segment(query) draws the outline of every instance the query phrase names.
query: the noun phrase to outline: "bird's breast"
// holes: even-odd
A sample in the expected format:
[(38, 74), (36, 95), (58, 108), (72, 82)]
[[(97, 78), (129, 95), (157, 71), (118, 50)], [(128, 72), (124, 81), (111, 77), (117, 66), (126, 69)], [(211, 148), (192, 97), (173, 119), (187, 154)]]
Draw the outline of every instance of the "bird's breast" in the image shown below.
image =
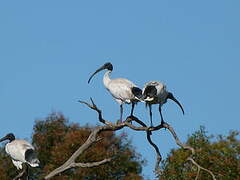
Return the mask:
[(7, 144), (5, 148), (5, 149), (7, 153), (8, 154), (9, 154), (12, 159), (23, 162), (25, 161), (24, 156), (24, 150), (18, 145), (20, 144), (14, 143), (15, 141), (12, 142)]

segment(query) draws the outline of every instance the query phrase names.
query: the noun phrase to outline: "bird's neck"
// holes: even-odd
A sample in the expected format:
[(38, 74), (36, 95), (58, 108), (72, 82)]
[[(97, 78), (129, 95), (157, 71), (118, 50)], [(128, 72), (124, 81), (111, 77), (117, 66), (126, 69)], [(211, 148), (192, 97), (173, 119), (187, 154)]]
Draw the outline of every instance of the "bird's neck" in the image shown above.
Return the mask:
[(108, 86), (108, 84), (111, 80), (110, 77), (110, 73), (113, 71), (108, 70), (104, 75), (103, 80), (104, 85), (107, 89)]
[(9, 144), (10, 143), (15, 140), (15, 136), (14, 138), (10, 138), (9, 140)]
[(12, 140), (10, 140), (6, 143), (8, 144), (11, 143), (16, 139)]

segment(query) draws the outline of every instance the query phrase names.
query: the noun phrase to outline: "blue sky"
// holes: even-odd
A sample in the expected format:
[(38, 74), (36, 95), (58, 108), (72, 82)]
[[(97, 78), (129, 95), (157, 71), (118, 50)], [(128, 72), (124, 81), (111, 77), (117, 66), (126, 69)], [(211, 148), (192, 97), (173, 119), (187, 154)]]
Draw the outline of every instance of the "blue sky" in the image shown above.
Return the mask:
[[(93, 125), (98, 124), (96, 113), (82, 105), (78, 104), (77, 100), (88, 100), (91, 96), (102, 110), (107, 120), (115, 121), (119, 116), (119, 107), (105, 89), (102, 83), (103, 72), (95, 77), (89, 86), (87, 80), (93, 71), (107, 61), (111, 61), (114, 67), (112, 78), (122, 77), (127, 78), (142, 87), (144, 83), (150, 80), (158, 80), (164, 82), (183, 105), (186, 113), (183, 117), (179, 108), (174, 103), (169, 101), (163, 108), (164, 119), (174, 127), (181, 140), (186, 140), (187, 136), (198, 129), (200, 125), (204, 125), (211, 134), (226, 134), (233, 129), (239, 129), (239, 97), (240, 85), (239, 81), (240, 55), (240, 20), (239, 1), (225, 1), (221, 0), (205, 1), (110, 1), (68, 1), (55, 0), (51, 1), (0, 1), (0, 112), (1, 124), (0, 137), (9, 132), (15, 133), (17, 137), (31, 139), (32, 128), (35, 120), (43, 118), (53, 111), (62, 112), (73, 122), (77, 122), (83, 125), (87, 123)], [(145, 139), (145, 133), (135, 132), (129, 129), (125, 129), (137, 150), (149, 162), (143, 171), (144, 176), (151, 179), (154, 177), (153, 170), (155, 162), (155, 152), (147, 143)], [(167, 131), (163, 130), (153, 134), (153, 138), (160, 148), (164, 158), (171, 148), (177, 147)], [(149, 123), (148, 113), (143, 104), (139, 104), (136, 109), (135, 114), (145, 122)], [(160, 122), (157, 106), (153, 110), (154, 123)], [(125, 116), (130, 112), (130, 106), (124, 106)]]

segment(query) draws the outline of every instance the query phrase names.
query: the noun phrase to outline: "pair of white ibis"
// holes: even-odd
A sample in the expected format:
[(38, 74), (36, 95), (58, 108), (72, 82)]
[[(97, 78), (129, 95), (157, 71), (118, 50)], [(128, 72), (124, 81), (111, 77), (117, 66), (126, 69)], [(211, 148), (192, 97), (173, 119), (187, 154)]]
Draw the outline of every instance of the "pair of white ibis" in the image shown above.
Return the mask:
[(122, 121), (123, 107), (123, 103), (132, 104), (131, 115), (133, 115), (134, 107), (135, 104), (140, 101), (145, 101), (147, 106), (149, 107), (151, 125), (152, 127), (152, 107), (151, 109), (152, 104), (159, 104), (159, 110), (161, 118), (161, 123), (165, 123), (164, 122), (161, 109), (162, 105), (166, 103), (168, 98), (169, 99), (170, 99), (177, 103), (180, 107), (184, 115), (184, 111), (181, 105), (173, 95), (172, 93), (167, 91), (165, 85), (160, 82), (155, 81), (151, 81), (145, 84), (143, 91), (139, 88), (133, 83), (127, 79), (121, 78), (114, 79), (110, 79), (110, 75), (113, 70), (113, 65), (110, 62), (106, 63), (94, 72), (90, 77), (88, 81), (88, 83), (89, 83), (93, 76), (99, 72), (106, 69), (108, 71), (104, 74), (103, 79), (103, 83), (106, 88), (111, 94), (116, 101), (120, 104), (120, 121)]
[(15, 137), (13, 133), (9, 133), (4, 137), (0, 139), (0, 142), (7, 140), (9, 140), (9, 142), (5, 145), (5, 149), (6, 153), (10, 156), (15, 167), (19, 170), (23, 168), (22, 165), (23, 163), (27, 163), (28, 164), (32, 167), (38, 167), (40, 163), (40, 162), (37, 157), (34, 148), (30, 143), (25, 140), (19, 139), (15, 139)]

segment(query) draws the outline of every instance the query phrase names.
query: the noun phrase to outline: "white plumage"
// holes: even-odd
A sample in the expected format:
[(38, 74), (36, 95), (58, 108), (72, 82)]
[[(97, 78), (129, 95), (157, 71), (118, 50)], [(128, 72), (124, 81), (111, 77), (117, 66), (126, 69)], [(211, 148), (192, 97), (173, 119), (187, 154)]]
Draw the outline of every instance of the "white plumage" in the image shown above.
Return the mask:
[(34, 150), (34, 148), (30, 143), (25, 140), (17, 139), (15, 139), (15, 136), (11, 133), (9, 134), (8, 134), (0, 140), (0, 142), (5, 140), (9, 140), (10, 141), (6, 144), (5, 149), (6, 153), (11, 157), (13, 163), (16, 167), (18, 169), (22, 169), (22, 164), (25, 163), (29, 164), (30, 166), (35, 167), (39, 166), (39, 162), (40, 163), (36, 156), (36, 154)]
[[(105, 63), (105, 64), (94, 72), (89, 79), (88, 82), (88, 84), (94, 75), (102, 70), (107, 69), (107, 72), (104, 74), (103, 79), (103, 83), (106, 88), (117, 102), (120, 104), (120, 121), (122, 121), (123, 106), (121, 106), (125, 103), (129, 104), (132, 103), (131, 115), (133, 115), (134, 106), (139, 100), (138, 95), (141, 95), (142, 93), (141, 89), (140, 89), (133, 83), (127, 79), (121, 78), (114, 79), (110, 79), (110, 73), (112, 72), (113, 68), (112, 64), (110, 63)], [(133, 94), (132, 89), (134, 88), (137, 93)]]
[(152, 112), (151, 105), (154, 104), (159, 104), (159, 109), (161, 120), (161, 124), (165, 123), (164, 122), (161, 109), (162, 105), (166, 103), (168, 98), (169, 99), (170, 99), (177, 103), (181, 109), (184, 115), (184, 111), (181, 105), (173, 95), (172, 93), (167, 91), (166, 85), (160, 82), (156, 81), (151, 81), (146, 83), (143, 89), (143, 99), (146, 103), (147, 106), (149, 106), (150, 117), (151, 123), (151, 127), (152, 125)]
[(108, 91), (109, 91), (116, 101), (120, 104), (127, 103), (129, 104), (133, 102), (134, 101), (138, 101), (134, 95), (133, 94), (131, 90), (133, 87), (137, 87), (135, 84), (128, 80), (123, 78), (112, 79), (111, 80), (109, 76), (110, 72), (111, 71), (109, 71), (105, 73), (103, 80), (104, 85)]

